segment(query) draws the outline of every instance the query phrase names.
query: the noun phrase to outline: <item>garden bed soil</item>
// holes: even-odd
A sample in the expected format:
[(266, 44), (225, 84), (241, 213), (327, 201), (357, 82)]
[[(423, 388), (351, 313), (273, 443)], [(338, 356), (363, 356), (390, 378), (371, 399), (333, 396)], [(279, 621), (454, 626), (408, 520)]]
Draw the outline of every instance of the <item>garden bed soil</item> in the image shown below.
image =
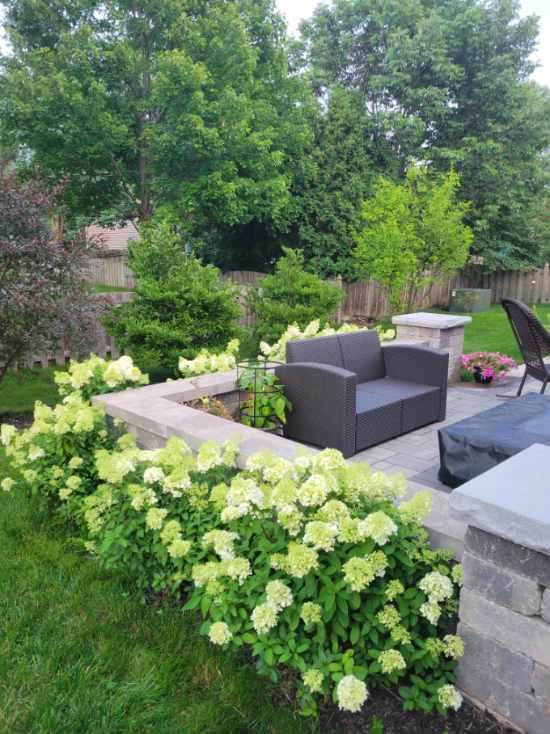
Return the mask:
[(403, 703), (397, 693), (387, 689), (380, 688), (372, 691), (361, 714), (346, 714), (331, 706), (321, 711), (320, 734), (510, 734), (515, 731), (499, 723), (490, 713), (481, 711), (465, 700), (460, 710), (445, 717), (436, 713), (428, 714), (417, 711), (409, 712), (403, 711)]

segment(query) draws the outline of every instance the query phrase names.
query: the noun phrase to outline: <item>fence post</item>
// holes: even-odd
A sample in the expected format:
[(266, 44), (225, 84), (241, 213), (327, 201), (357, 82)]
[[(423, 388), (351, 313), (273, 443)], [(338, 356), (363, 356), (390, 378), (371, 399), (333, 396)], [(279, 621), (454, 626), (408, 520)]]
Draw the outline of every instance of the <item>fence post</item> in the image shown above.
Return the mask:
[[(338, 324), (342, 324), (342, 315), (343, 307), (342, 309), (343, 299), (342, 299), (339, 304), (336, 315), (336, 320)], [(339, 274), (336, 278), (336, 283), (342, 292), (344, 293), (342, 276)]]

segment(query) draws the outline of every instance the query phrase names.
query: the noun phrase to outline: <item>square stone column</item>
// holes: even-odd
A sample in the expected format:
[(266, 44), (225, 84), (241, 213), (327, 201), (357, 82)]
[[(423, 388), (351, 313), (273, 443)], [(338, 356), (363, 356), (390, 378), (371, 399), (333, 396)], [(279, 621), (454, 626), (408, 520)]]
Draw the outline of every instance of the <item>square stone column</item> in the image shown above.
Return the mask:
[(446, 351), (449, 355), (449, 369), (448, 376), (449, 382), (459, 381), (460, 375), (460, 358), (463, 352), (464, 336), (464, 327), (471, 322), (471, 317), (446, 314), (439, 314), (423, 312), (409, 314), (397, 315), (392, 318), (392, 322), (396, 327), (396, 338), (408, 341), (422, 343), (439, 350)]
[(463, 561), (464, 583), (460, 599), (458, 632), (464, 640), (465, 653), (458, 666), (458, 684), (468, 697), (527, 734), (548, 734), (550, 730), (550, 497), (548, 491), (549, 446), (535, 444), (455, 490), (450, 497), (451, 515), (467, 524)]

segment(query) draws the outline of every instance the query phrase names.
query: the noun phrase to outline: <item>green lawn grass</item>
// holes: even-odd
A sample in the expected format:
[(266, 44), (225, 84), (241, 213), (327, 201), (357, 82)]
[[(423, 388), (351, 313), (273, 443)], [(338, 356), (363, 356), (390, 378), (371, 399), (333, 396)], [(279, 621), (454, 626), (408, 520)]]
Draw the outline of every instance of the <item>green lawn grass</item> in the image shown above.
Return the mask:
[[(258, 677), (250, 663), (215, 648), (198, 635), (196, 616), (169, 605), (142, 605), (122, 578), (101, 571), (97, 563), (76, 551), (66, 531), (38, 513), (32, 501), (15, 492), (0, 495), (0, 546), (3, 552), (0, 567), (0, 731), (12, 734), (244, 734), (304, 734), (315, 729), (314, 724), (294, 716), (288, 703), (272, 703), (268, 683)], [(0, 454), (0, 478), (7, 468)]]
[[(464, 353), (479, 351), (497, 351), (512, 357), (518, 361), (523, 362), (516, 341), (508, 321), (506, 314), (500, 305), (494, 305), (486, 312), (467, 314), (461, 314), (472, 317), (472, 323), (465, 327)], [(542, 323), (550, 327), (550, 305), (546, 304), (532, 307)], [(384, 328), (392, 328), (391, 317), (386, 317), (381, 323)], [(430, 309), (430, 311), (441, 313), (447, 313), (440, 309)]]
[(10, 371), (0, 384), (0, 414), (19, 414), (32, 411), (34, 403), (37, 399), (52, 406), (59, 400), (57, 388), (54, 381), (54, 373), (63, 368), (59, 367), (24, 369), (16, 372)]
[[(469, 314), (472, 318), (472, 323), (465, 328), (464, 352), (485, 351), (497, 351), (512, 357), (518, 361), (523, 361), (521, 355), (504, 309), (499, 305), (495, 305), (488, 311), (480, 313)], [(539, 319), (546, 325), (550, 320), (550, 305), (536, 305), (535, 311)]]

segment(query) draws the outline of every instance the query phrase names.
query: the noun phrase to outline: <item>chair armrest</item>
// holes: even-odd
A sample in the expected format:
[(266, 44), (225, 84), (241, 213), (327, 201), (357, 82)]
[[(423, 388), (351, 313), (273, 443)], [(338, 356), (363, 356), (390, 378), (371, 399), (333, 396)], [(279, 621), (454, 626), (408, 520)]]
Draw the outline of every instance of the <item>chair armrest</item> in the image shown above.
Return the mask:
[(355, 373), (335, 366), (318, 363), (295, 362), (277, 367), (275, 372), (284, 387), (285, 394), (291, 402), (293, 407), (288, 416), (284, 432), (286, 436), (315, 446), (337, 448), (347, 457), (355, 453), (356, 396), (357, 377)]
[(446, 403), (449, 356), (447, 352), (421, 346), (405, 345), (387, 345), (382, 348), (387, 376), (405, 381), (439, 387), (441, 391), (441, 399), (440, 420), (444, 419), (446, 411)]

